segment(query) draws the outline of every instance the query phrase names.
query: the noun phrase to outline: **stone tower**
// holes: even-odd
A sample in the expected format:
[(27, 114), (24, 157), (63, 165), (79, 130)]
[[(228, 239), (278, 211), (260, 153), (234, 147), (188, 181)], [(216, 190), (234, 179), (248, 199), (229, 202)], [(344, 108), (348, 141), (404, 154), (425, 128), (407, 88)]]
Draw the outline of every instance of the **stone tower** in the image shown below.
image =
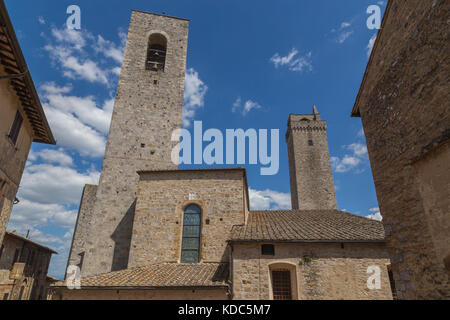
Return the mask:
[(288, 128), (286, 136), (288, 148), (292, 209), (297, 210), (337, 209), (337, 205), (333, 179), (331, 168), (327, 136), (327, 126), (325, 121), (322, 121), (319, 113), (316, 107), (314, 106), (312, 115), (297, 115), (291, 114), (288, 123)]
[[(83, 276), (98, 274), (127, 268), (132, 232), (137, 189), (139, 177), (136, 171), (177, 169), (177, 165), (171, 162), (171, 154), (174, 144), (171, 140), (172, 132), (176, 129), (181, 128), (189, 21), (183, 19), (137, 11), (133, 11), (130, 24), (125, 52), (116, 97), (100, 180), (98, 187), (86, 187), (84, 193), (69, 259), (69, 264), (79, 265)], [(95, 199), (90, 195), (85, 192), (96, 193)]]

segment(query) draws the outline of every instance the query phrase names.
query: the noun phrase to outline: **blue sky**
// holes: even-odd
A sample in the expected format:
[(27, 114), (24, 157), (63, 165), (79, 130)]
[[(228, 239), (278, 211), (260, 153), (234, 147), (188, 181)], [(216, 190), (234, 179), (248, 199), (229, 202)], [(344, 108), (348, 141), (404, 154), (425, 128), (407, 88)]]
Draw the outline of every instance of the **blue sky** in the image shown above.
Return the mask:
[[(83, 185), (98, 181), (131, 10), (136, 9), (191, 19), (187, 67), (185, 106), (190, 112), (184, 119), (187, 129), (193, 120), (202, 120), (204, 128), (233, 129), (280, 129), (280, 172), (273, 176), (260, 176), (260, 166), (247, 166), (252, 209), (290, 208), (287, 150), (284, 138), (289, 113), (311, 113), (315, 104), (328, 124), (328, 137), (339, 208), (360, 215), (378, 217), (378, 206), (360, 119), (351, 119), (350, 115), (377, 31), (366, 27), (368, 5), (377, 4), (384, 13), (385, 2), (376, 0), (262, 1), (167, 0), (163, 1), (68, 1), (41, 0), (31, 7), (29, 0), (6, 0), (10, 15), (58, 145), (54, 147), (33, 144), (18, 196), (21, 201), (14, 209), (9, 228), (24, 234), (30, 229), (32, 239), (56, 249), (60, 254), (52, 259), (50, 275), (63, 277)], [(67, 7), (73, 3), (81, 8), (81, 31), (68, 31), (65, 25)]]

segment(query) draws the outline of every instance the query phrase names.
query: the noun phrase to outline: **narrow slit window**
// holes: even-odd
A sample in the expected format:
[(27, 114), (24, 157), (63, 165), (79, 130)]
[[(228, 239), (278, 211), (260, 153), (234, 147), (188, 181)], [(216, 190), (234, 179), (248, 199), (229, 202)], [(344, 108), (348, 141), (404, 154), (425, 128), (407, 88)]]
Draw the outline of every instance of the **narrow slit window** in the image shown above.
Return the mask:
[(202, 213), (201, 208), (196, 205), (191, 205), (186, 208), (184, 212), (183, 233), (181, 256), (181, 263), (200, 263), (200, 247), (201, 229)]
[(16, 115), (13, 124), (8, 135), (14, 144), (16, 144), (18, 138), (23, 122), (23, 118), (21, 114), (17, 110)]
[(149, 70), (157, 72), (164, 72), (165, 70), (167, 49), (167, 39), (163, 35), (159, 34), (152, 34), (149, 39), (149, 43), (148, 48), (146, 66), (146, 70)]

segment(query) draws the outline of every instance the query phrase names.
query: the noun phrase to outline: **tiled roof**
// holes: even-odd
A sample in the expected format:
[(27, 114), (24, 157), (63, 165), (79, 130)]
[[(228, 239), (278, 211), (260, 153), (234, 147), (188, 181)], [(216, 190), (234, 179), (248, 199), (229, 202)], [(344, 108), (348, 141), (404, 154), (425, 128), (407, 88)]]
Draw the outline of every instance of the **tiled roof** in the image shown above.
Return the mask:
[(231, 241), (340, 241), (384, 241), (384, 229), (382, 223), (377, 221), (354, 215), (349, 213), (335, 210), (298, 211), (294, 210), (287, 211), (256, 211), (250, 212), (247, 224), (243, 226), (233, 226)]
[[(185, 264), (168, 263), (162, 263), (143, 267), (102, 274), (96, 276), (81, 278), (81, 288), (106, 288), (110, 287), (117, 288), (173, 288), (194, 287), (198, 288), (205, 287), (227, 287), (226, 281), (228, 277), (228, 265), (217, 263)], [(63, 282), (57, 282), (52, 287), (64, 287), (67, 285)]]

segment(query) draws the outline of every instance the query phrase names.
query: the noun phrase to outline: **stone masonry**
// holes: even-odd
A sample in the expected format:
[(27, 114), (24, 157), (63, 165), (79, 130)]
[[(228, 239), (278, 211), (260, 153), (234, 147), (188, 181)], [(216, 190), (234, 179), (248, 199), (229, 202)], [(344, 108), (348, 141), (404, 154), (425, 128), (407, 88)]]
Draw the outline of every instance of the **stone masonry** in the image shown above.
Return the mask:
[(337, 209), (337, 205), (332, 172), (331, 168), (327, 137), (327, 129), (326, 122), (322, 120), (315, 106), (312, 115), (297, 115), (291, 114), (288, 123), (288, 130), (286, 136), (288, 147), (292, 204), (292, 209), (296, 210)]
[[(85, 261), (81, 271), (83, 276), (124, 269), (127, 267), (131, 238), (137, 187), (139, 179), (138, 170), (176, 169), (178, 167), (171, 160), (172, 143), (171, 138), (173, 131), (181, 127), (183, 98), (189, 21), (181, 19), (141, 12), (133, 10), (112, 119), (95, 206), (88, 239), (82, 240), (86, 242)], [(167, 39), (167, 54), (165, 72), (146, 71), (147, 50), (150, 36), (156, 33)]]
[[(291, 269), (292, 279), (293, 300), (391, 300), (392, 296), (387, 267), (390, 262), (383, 243), (346, 243), (343, 247), (338, 243), (275, 243), (275, 256), (261, 256), (261, 243), (233, 243), (232, 279), (234, 295), (232, 299), (241, 300), (271, 300), (271, 270), (276, 268)], [(370, 266), (379, 266), (381, 273), (381, 289), (371, 290), (367, 287), (368, 276), (367, 271)]]
[(138, 198), (135, 216), (129, 266), (130, 268), (163, 262), (180, 262), (183, 225), (183, 216), (185, 207), (191, 204), (198, 204), (202, 209), (201, 263), (216, 262), (229, 262), (229, 252), (227, 248), (227, 241), (231, 235), (232, 226), (245, 223), (246, 204), (248, 200), (247, 182), (244, 169), (229, 169), (227, 170), (210, 170), (143, 172), (139, 183)]
[(376, 189), (387, 238), (387, 245), (390, 253), (398, 297), (402, 299), (450, 299), (450, 166), (450, 149), (449, 145), (450, 131), (450, 33), (449, 22), (450, 2), (443, 0), (424, 1), (418, 0), (405, 1), (391, 0), (388, 4), (382, 26), (373, 50), (353, 112), (353, 116), (361, 116), (366, 136)]

